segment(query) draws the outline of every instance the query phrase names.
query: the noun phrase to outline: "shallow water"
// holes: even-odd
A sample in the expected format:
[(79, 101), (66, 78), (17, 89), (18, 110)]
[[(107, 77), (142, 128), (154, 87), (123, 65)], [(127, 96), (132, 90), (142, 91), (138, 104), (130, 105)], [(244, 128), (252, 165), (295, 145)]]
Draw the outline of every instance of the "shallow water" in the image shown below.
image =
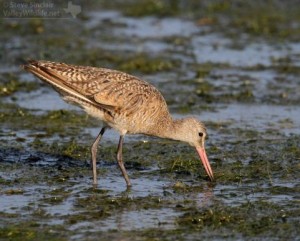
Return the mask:
[(254, 129), (257, 131), (265, 131), (271, 129), (277, 130), (281, 133), (286, 135), (293, 134), (300, 134), (299, 130), (300, 122), (300, 110), (299, 106), (285, 106), (257, 104), (232, 104), (226, 107), (222, 106), (215, 112), (204, 112), (200, 115), (204, 121), (225, 122), (231, 122), (233, 127), (241, 127), (241, 125), (246, 129)]
[[(300, 91), (298, 76), (300, 63), (299, 52), (300, 42), (254, 37), (243, 32), (238, 39), (212, 24), (202, 25), (200, 20), (189, 15), (161, 17), (152, 16), (130, 17), (115, 7), (84, 9), (84, 18), (57, 20), (45, 20), (5, 19), (1, 24), (4, 30), (0, 38), (6, 59), (0, 59), (1, 128), (0, 133), (0, 239), (29, 240), (177, 240), (240, 240), (296, 240), (299, 236), (299, 161)], [(165, 97), (172, 113), (177, 119), (192, 114), (207, 124), (209, 138), (206, 142), (207, 152), (215, 172), (216, 182), (209, 182), (193, 148), (181, 143), (138, 135), (125, 137), (124, 158), (133, 187), (128, 190), (116, 164), (115, 157), (118, 133), (108, 130), (101, 142), (98, 157), (98, 187), (92, 188), (89, 147), (100, 130), (101, 122), (91, 119), (78, 108), (65, 103), (56, 92), (18, 67), (23, 59), (49, 59), (66, 62), (115, 68), (144, 78), (159, 88)]]

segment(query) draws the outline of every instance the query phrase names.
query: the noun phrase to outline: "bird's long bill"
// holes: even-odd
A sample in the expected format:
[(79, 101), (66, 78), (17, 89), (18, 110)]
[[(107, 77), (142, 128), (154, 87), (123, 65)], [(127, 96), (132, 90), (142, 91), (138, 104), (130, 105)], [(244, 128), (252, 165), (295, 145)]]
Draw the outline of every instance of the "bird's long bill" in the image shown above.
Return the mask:
[(196, 149), (201, 159), (202, 163), (203, 164), (206, 171), (211, 180), (212, 182), (214, 178), (213, 176), (213, 172), (207, 157), (205, 149), (201, 147), (197, 147)]

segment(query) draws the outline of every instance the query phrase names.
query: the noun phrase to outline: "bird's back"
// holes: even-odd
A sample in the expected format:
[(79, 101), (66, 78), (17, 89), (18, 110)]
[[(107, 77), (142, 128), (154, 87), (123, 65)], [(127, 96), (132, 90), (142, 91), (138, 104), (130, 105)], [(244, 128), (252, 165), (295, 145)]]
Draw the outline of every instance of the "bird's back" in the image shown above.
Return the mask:
[(155, 125), (159, 130), (160, 122), (169, 121), (170, 117), (166, 103), (163, 97), (155, 87), (145, 81), (131, 75), (115, 70), (85, 66), (78, 66), (47, 61), (30, 61), (24, 68), (55, 87), (56, 90), (61, 93), (66, 101), (70, 101), (80, 105), (90, 114), (103, 120), (109, 125), (122, 133), (141, 133), (151, 135)]

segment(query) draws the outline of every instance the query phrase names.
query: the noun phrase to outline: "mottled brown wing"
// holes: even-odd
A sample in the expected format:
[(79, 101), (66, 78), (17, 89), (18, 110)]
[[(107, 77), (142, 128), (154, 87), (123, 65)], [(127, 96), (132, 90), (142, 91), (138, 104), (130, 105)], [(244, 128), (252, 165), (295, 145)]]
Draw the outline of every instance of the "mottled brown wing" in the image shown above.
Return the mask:
[(123, 112), (127, 116), (134, 112), (139, 111), (140, 108), (147, 108), (147, 103), (152, 102), (165, 102), (159, 91), (153, 86), (132, 76), (124, 81), (120, 82), (115, 81), (113, 76), (107, 78), (106, 83), (99, 84), (99, 91), (94, 96), (94, 100), (98, 103), (103, 103), (109, 105), (113, 105), (118, 108), (117, 112), (119, 111)]
[[(69, 80), (71, 78), (59, 74), (56, 70), (56, 66), (66, 66), (65, 64), (46, 61), (36, 61), (32, 60), (27, 65), (21, 66), (26, 70), (32, 73), (41, 79), (49, 83), (59, 92), (64, 96), (71, 96), (76, 99), (80, 100), (80, 101), (91, 105), (97, 107), (104, 109), (108, 111), (114, 111), (115, 107), (95, 102), (92, 98), (83, 94), (78, 91), (78, 88), (74, 88), (75, 85), (71, 84)], [(71, 67), (76, 67), (75, 65)]]
[[(146, 82), (128, 74), (118, 71), (108, 69), (85, 66), (78, 66), (46, 61), (31, 61), (28, 66), (34, 66), (35, 71), (37, 68), (41, 73), (35, 73), (31, 70), (33, 73), (49, 82), (49, 78), (51, 77), (51, 84), (63, 86), (67, 88), (67, 92), (78, 97), (78, 95), (86, 100), (95, 104), (99, 104), (107, 110), (117, 112), (122, 111), (129, 115), (130, 113), (138, 110), (139, 106), (143, 106), (144, 103), (148, 101), (158, 101), (165, 105), (165, 102), (159, 91), (153, 86)], [(39, 76), (42, 74), (48, 76)]]

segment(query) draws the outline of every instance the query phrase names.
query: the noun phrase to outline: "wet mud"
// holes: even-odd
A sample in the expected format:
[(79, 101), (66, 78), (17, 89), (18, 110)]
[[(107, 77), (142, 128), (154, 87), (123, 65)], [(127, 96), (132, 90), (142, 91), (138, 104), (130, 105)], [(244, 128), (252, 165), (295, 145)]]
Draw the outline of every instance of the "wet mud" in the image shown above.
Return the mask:
[[(242, 240), (299, 240), (300, 205), (300, 87), (299, 83), (300, 63), (299, 7), (295, 1), (283, 2), (272, 1), (264, 2), (257, 1), (251, 2), (190, 1), (186, 4), (181, 1), (142, 0), (126, 2), (112, 1), (99, 4), (81, 3), (82, 11), (77, 18), (51, 19), (36, 18), (30, 19), (0, 18), (0, 124), (0, 240)], [(64, 103), (53, 89), (19, 67), (27, 59), (42, 59), (118, 69), (143, 78), (155, 85), (163, 94), (174, 117), (179, 118), (190, 115), (196, 116), (206, 124), (208, 131), (206, 145), (207, 153), (215, 173), (215, 182), (210, 182), (193, 148), (183, 143), (144, 136), (126, 136), (124, 147), (124, 161), (133, 185), (131, 189), (127, 188), (115, 161), (118, 134), (112, 130), (106, 132), (100, 146), (98, 156), (98, 174), (99, 184), (96, 188), (92, 186), (92, 175), (90, 163), (90, 146), (101, 128), (102, 123), (88, 116), (80, 108)]]

